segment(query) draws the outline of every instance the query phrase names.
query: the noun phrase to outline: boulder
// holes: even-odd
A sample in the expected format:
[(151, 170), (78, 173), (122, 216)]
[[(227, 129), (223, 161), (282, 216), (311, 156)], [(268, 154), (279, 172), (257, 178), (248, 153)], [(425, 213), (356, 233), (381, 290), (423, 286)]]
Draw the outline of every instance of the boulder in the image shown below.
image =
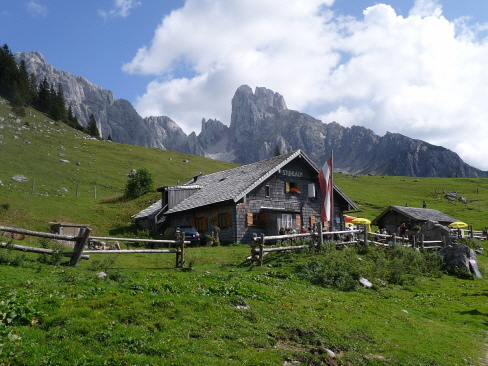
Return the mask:
[(473, 273), (480, 278), (482, 277), (477, 265), (477, 261), (476, 254), (473, 249), (470, 248), (465, 245), (457, 245), (453, 246), (447, 246), (442, 249), (439, 253), (443, 259), (444, 267), (448, 272), (454, 274), (458, 274), (459, 272), (468, 274)]
[(29, 180), (28, 178), (22, 175), (16, 175), (12, 177), (12, 180), (19, 182), (28, 182)]
[(457, 237), (452, 235), (451, 230), (447, 227), (438, 223), (437, 221), (431, 221), (429, 220), (422, 224), (420, 232), (423, 236), (425, 241), (434, 241), (441, 240), (445, 241), (445, 245), (452, 245), (457, 243)]

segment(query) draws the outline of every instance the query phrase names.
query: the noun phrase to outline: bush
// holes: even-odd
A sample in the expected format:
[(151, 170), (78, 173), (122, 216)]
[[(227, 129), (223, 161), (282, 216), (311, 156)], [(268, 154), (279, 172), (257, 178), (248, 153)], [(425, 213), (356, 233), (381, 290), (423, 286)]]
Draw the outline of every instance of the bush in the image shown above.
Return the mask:
[(130, 175), (125, 190), (125, 196), (130, 199), (139, 197), (153, 190), (153, 178), (151, 172), (145, 168), (141, 168), (135, 173)]
[(463, 244), (474, 250), (477, 250), (482, 249), (482, 245), (480, 240), (473, 238), (460, 238), (458, 241), (458, 245), (462, 245)]
[(44, 253), (39, 255), (38, 261), (41, 263), (53, 265), (59, 265), (64, 258), (63, 254), (64, 248), (61, 244), (55, 243), (50, 240), (46, 238), (41, 238), (43, 239), (39, 239), (39, 244), (41, 248), (48, 249), (52, 249), (54, 254), (46, 254)]
[(421, 276), (441, 277), (442, 258), (436, 253), (420, 252), (413, 249), (398, 246), (387, 248), (371, 246), (366, 246), (359, 248), (348, 248), (341, 251), (333, 250), (323, 250), (315, 253), (314, 257), (297, 267), (298, 276), (320, 286), (335, 288), (344, 291), (352, 291), (358, 288), (361, 276), (374, 282), (379, 282), (400, 285), (405, 285), (413, 283)]
[(319, 286), (336, 288), (343, 291), (354, 291), (358, 285), (358, 281), (361, 276), (357, 265), (358, 259), (351, 257), (351, 253), (354, 257), (355, 253), (353, 250), (346, 250), (344, 251), (328, 252), (325, 256), (314, 258), (297, 268), (298, 276), (307, 280), (314, 284)]

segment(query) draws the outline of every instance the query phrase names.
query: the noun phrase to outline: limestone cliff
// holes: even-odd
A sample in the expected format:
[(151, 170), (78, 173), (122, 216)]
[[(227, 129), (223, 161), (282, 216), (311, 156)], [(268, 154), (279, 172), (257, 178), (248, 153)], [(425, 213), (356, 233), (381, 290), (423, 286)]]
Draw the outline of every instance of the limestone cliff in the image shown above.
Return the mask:
[(240, 86), (233, 95), (230, 127), (217, 120), (203, 120), (200, 134), (191, 133), (188, 137), (176, 122), (165, 116), (141, 118), (128, 101), (121, 99), (115, 101), (112, 92), (95, 85), (84, 78), (64, 71), (59, 71), (47, 63), (39, 52), (15, 54), (17, 62), (24, 60), (29, 74), (33, 72), (39, 83), (45, 76), (50, 84), (62, 86), (66, 100), (82, 125), (87, 126), (90, 115), (94, 115), (103, 138), (112, 137), (113, 141), (171, 150), (245, 164), (268, 158), (274, 154), (277, 148), (283, 153), (298, 149), (304, 150), (317, 165), (321, 166), (333, 151), (335, 170), (357, 174), (369, 174), (442, 177), (488, 177), (488, 172), (481, 171), (466, 164), (453, 151), (394, 133), (388, 133), (384, 136), (379, 136), (369, 129), (358, 126), (347, 128), (335, 122), (325, 123), (306, 114), (288, 109), (282, 95), (263, 87), (257, 87), (254, 91), (247, 85)]

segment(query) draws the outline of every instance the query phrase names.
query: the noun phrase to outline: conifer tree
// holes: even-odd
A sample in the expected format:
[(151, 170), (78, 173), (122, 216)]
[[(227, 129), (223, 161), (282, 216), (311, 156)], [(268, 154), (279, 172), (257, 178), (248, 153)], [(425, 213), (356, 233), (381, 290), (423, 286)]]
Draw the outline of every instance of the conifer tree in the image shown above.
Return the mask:
[(0, 94), (10, 100), (12, 100), (13, 96), (14, 83), (18, 78), (18, 68), (12, 53), (7, 44), (3, 44), (5, 45), (0, 49)]
[(93, 114), (91, 114), (90, 117), (87, 127), (87, 133), (91, 136), (98, 138), (100, 138), (100, 135), (95, 118)]
[(46, 77), (44, 77), (42, 81), (39, 85), (38, 91), (38, 95), (36, 108), (40, 111), (45, 113), (49, 113), (50, 107), (50, 100), (51, 102), (50, 93), (50, 86), (48, 82)]

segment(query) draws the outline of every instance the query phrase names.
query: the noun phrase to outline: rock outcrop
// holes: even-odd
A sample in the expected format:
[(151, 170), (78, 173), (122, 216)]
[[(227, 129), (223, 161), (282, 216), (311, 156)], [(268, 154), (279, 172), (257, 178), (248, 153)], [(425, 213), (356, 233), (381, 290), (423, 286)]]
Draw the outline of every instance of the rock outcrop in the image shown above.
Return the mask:
[(304, 113), (288, 109), (283, 96), (263, 87), (257, 87), (254, 92), (248, 85), (239, 86), (232, 99), (232, 111), (230, 127), (214, 119), (202, 120), (202, 129), (199, 135), (193, 132), (187, 136), (179, 126), (167, 116), (141, 118), (127, 100), (115, 100), (111, 91), (99, 87), (80, 76), (75, 76), (64, 71), (59, 71), (47, 63), (39, 52), (15, 54), (17, 62), (24, 60), (29, 74), (33, 73), (39, 83), (45, 77), (50, 84), (62, 86), (66, 101), (83, 126), (87, 125), (91, 114), (95, 116), (102, 138), (111, 137), (113, 141), (171, 150), (244, 164), (251, 163), (273, 156), (277, 149), (283, 153), (302, 148), (319, 167), (334, 152), (334, 170), (355, 174), (367, 174), (442, 177), (488, 177), (488, 173), (472, 167), (462, 161), (457, 154), (440, 146), (436, 146), (395, 133), (388, 133), (384, 136), (379, 136), (369, 129), (360, 126), (344, 127), (335, 122), (325, 123)]

